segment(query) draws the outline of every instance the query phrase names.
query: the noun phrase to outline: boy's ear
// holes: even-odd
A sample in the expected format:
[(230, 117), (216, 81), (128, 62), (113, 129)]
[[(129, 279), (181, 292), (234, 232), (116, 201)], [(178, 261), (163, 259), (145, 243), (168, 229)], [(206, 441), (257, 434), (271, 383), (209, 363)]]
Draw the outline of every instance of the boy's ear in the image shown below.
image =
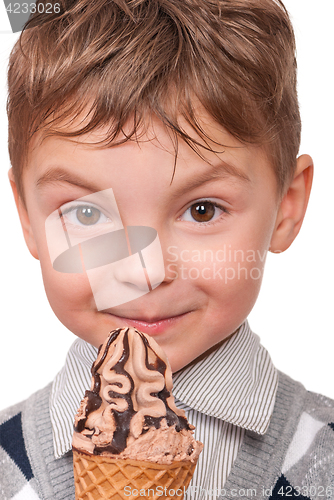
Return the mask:
[(20, 220), (25, 240), (29, 250), (33, 257), (39, 259), (36, 245), (30, 222), (29, 216), (26, 208), (19, 194), (17, 186), (14, 177), (13, 172), (11, 167), (8, 173), (9, 180), (10, 182), (14, 197)]
[(297, 160), (297, 165), (294, 177), (289, 187), (280, 204), (269, 250), (274, 253), (279, 253), (285, 251), (291, 245), (298, 233), (301, 227), (307, 207), (311, 189), (313, 176), (313, 163), (312, 158), (308, 155), (302, 155)]

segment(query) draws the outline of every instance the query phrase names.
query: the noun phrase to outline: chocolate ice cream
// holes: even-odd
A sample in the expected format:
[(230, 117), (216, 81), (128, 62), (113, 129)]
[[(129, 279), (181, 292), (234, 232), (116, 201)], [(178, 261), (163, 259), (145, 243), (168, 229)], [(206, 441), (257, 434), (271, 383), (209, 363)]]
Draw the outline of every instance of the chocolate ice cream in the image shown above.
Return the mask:
[(166, 355), (153, 338), (133, 328), (123, 328), (112, 331), (99, 350), (97, 358), (92, 367), (92, 388), (86, 392), (75, 419), (75, 430), (73, 438), (73, 448), (86, 453), (114, 458), (154, 462), (160, 464), (170, 464), (176, 461), (196, 461), (204, 445), (193, 438), (193, 426), (187, 422), (184, 411), (176, 408), (172, 391), (172, 374)]

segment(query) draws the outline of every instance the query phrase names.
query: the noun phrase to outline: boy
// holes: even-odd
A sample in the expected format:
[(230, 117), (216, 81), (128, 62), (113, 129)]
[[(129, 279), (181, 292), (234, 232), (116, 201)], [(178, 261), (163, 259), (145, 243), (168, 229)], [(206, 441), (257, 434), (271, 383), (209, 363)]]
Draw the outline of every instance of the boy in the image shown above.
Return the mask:
[[(22, 52), (18, 44), (12, 53), (9, 71), (9, 148), (13, 167), (10, 177), (28, 249), (40, 261), (47, 295), (56, 316), (79, 338), (70, 350), (65, 367), (50, 386), (2, 414), (0, 432), (2, 469), (0, 482), (4, 498), (74, 498), (70, 444), (73, 416), (89, 380), (89, 369), (97, 349), (111, 329), (128, 325), (153, 335), (166, 352), (173, 368), (176, 400), (186, 413), (206, 447), (186, 497), (253, 496), (268, 498), (333, 496), (334, 403), (326, 398), (305, 391), (303, 387), (275, 369), (268, 354), (251, 331), (246, 320), (259, 291), (266, 251), (283, 252), (297, 236), (305, 213), (312, 182), (312, 160), (307, 154), (298, 158), (300, 124), (296, 92), (293, 31), (282, 3), (267, 0), (229, 2), (127, 1), (83, 1), (64, 3), (60, 14), (34, 16), (22, 36)], [(116, 234), (124, 236), (132, 252), (120, 251), (123, 239), (113, 246)], [(78, 250), (89, 247), (88, 258)], [(132, 227), (141, 229), (135, 238)]]

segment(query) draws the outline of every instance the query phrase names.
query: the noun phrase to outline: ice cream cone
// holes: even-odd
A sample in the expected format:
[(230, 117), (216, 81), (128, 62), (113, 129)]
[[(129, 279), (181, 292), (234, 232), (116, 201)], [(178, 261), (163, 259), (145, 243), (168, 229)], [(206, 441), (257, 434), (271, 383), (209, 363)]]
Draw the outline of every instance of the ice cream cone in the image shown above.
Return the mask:
[(163, 499), (182, 499), (192, 477), (196, 463), (189, 461), (175, 461), (170, 464), (163, 464), (125, 459), (113, 459), (106, 456), (93, 455), (80, 452), (74, 449), (73, 456), (75, 487), (75, 500), (136, 500), (145, 493), (144, 498), (152, 500)]

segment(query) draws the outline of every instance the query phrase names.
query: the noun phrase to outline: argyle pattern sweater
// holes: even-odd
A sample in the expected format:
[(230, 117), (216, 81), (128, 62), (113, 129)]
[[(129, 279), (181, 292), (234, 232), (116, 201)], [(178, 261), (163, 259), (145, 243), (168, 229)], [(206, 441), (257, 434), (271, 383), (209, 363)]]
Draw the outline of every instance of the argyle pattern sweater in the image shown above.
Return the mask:
[[(266, 434), (262, 436), (247, 430), (244, 440), (232, 469), (221, 493), (221, 498), (252, 498), (274, 500), (280, 500), (284, 498), (306, 500), (321, 499), (334, 500), (334, 401), (320, 395), (306, 391), (302, 385), (279, 372), (279, 383), (274, 411)], [(0, 500), (75, 500), (72, 459), (71, 451), (60, 459), (54, 459), (51, 423), (49, 415), (49, 398), (51, 385), (34, 394), (27, 400), (0, 413)], [(210, 498), (205, 491), (201, 491), (200, 485), (193, 485), (197, 487), (199, 499)]]

